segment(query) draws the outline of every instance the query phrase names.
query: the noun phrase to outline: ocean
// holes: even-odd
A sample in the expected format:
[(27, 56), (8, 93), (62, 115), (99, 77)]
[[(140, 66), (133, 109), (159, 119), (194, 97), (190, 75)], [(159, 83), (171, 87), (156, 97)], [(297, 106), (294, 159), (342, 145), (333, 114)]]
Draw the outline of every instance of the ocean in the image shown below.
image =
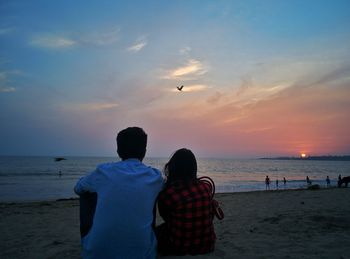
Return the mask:
[[(343, 176), (350, 175), (350, 161), (324, 161), (294, 160), (234, 159), (208, 159), (198, 158), (198, 176), (210, 176), (214, 180), (216, 187), (216, 192), (240, 192), (265, 190), (265, 178), (267, 174), (271, 180), (270, 189), (275, 190), (306, 188), (307, 186), (305, 179), (308, 175), (313, 184), (319, 184), (322, 188), (326, 188), (326, 178), (328, 175), (331, 181), (331, 186), (336, 186), (339, 173)], [(79, 178), (94, 170), (97, 164), (108, 162), (119, 161), (119, 159), (111, 157), (66, 157), (67, 160), (56, 162), (54, 157), (4, 156), (0, 156), (0, 202), (33, 201), (39, 201), (72, 198), (77, 197), (73, 190), (75, 184)], [(145, 158), (144, 163), (162, 170), (169, 158)], [(287, 181), (286, 185), (283, 184), (283, 176)], [(280, 180), (277, 188), (276, 184), (276, 179)]]

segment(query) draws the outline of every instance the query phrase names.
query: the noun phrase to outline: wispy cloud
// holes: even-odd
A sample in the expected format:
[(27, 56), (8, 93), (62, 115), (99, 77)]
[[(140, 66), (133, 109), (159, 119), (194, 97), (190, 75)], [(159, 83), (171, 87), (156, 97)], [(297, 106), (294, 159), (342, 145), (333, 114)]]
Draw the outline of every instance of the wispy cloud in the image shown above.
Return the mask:
[(20, 75), (24, 74), (20, 71), (18, 70), (13, 70), (9, 71), (1, 71), (0, 74), (0, 93), (16, 92), (16, 88), (12, 86), (11, 87), (11, 82), (10, 77), (14, 75)]
[(220, 102), (220, 101), (223, 97), (223, 94), (221, 92), (217, 91), (214, 94), (209, 97), (208, 97), (206, 101), (210, 104), (214, 104), (214, 105)]
[[(325, 120), (336, 119), (339, 114), (344, 114), (345, 108), (348, 104), (346, 99), (348, 88), (349, 79), (347, 67), (320, 75), (311, 82), (308, 80), (304, 81), (301, 79), (296, 82), (285, 83), (281, 83), (273, 85), (260, 85), (259, 87), (250, 80), (244, 80), (241, 87), (227, 99), (222, 102), (220, 107), (215, 112), (217, 117), (226, 118), (222, 120), (225, 123), (237, 124), (240, 121), (244, 120), (256, 124), (252, 121), (262, 121), (261, 125), (265, 125), (268, 129), (271, 127), (266, 125), (269, 123), (276, 125), (282, 125), (287, 117), (291, 125), (295, 121), (304, 121), (298, 125), (303, 125), (306, 120), (311, 124), (321, 124)], [(265, 127), (261, 126), (262, 130)]]
[(293, 85), (293, 83), (291, 82), (285, 82), (272, 85), (255, 85), (251, 79), (243, 79), (242, 82), (241, 87), (237, 90), (235, 95), (237, 95), (232, 98), (237, 104), (245, 105), (258, 102), (259, 101), (271, 98), (272, 97), (282, 91)]
[(33, 38), (30, 42), (31, 45), (42, 48), (55, 49), (63, 49), (70, 48), (78, 44), (75, 40), (66, 37), (53, 35), (41, 35)]
[(140, 42), (142, 43), (138, 43), (134, 45), (129, 47), (128, 50), (128, 51), (133, 52), (135, 53), (140, 51), (141, 49), (145, 47), (147, 43), (145, 42)]
[[(293, 154), (302, 150), (309, 153), (319, 154), (332, 152), (339, 149), (349, 152), (349, 140), (347, 131), (350, 126), (348, 115), (350, 108), (349, 97), (350, 91), (349, 84), (350, 80), (346, 68), (329, 73), (323, 73), (313, 80), (295, 83), (277, 83), (246, 79), (239, 94), (227, 89), (221, 89), (210, 97), (215, 105), (208, 105), (208, 98), (205, 103), (198, 95), (187, 95), (187, 99), (170, 97), (176, 101), (176, 105), (170, 106), (163, 110), (159, 109), (152, 114), (152, 126), (156, 132), (163, 136), (170, 133), (176, 140), (174, 145), (179, 145), (179, 139), (188, 145), (196, 146), (196, 140), (199, 147), (203, 148), (206, 146), (209, 150), (226, 148), (233, 153), (236, 147), (243, 147), (248, 153), (252, 150), (263, 154), (268, 149), (277, 154)], [(211, 142), (213, 132), (220, 137)], [(182, 122), (181, 133), (177, 126), (180, 120)], [(191, 137), (184, 140), (187, 135)]]
[(192, 76), (199, 76), (204, 74), (207, 73), (208, 69), (201, 61), (193, 59), (189, 59), (185, 65), (176, 68), (170, 71), (164, 76), (164, 78), (169, 79), (185, 79)]
[(0, 86), (0, 93), (2, 93), (13, 92), (17, 90), (13, 87), (4, 86)]
[(111, 45), (115, 43), (119, 40), (120, 34), (120, 28), (118, 27), (114, 27), (107, 30), (102, 31), (98, 31), (78, 36), (77, 38), (77, 42), (81, 44), (85, 44), (99, 46), (104, 46)]
[(83, 111), (98, 111), (111, 110), (116, 108), (119, 107), (119, 104), (112, 102), (91, 102), (89, 103), (83, 103), (69, 104), (64, 106), (64, 109), (74, 110)]
[(15, 28), (13, 27), (0, 27), (0, 36), (3, 35), (9, 34), (9, 33), (13, 32)]
[(133, 44), (133, 45), (127, 48), (128, 51), (134, 53), (136, 53), (143, 49), (147, 44), (148, 43), (146, 39), (144, 37), (139, 39)]
[(268, 131), (273, 129), (273, 127), (259, 127), (257, 128), (253, 128), (245, 129), (241, 130), (245, 133), (254, 133)]
[(179, 53), (182, 55), (190, 54), (188, 53), (192, 50), (191, 47), (187, 46), (182, 48), (179, 50)]
[(52, 49), (66, 49), (74, 47), (79, 45), (82, 46), (95, 46), (99, 47), (111, 45), (115, 43), (119, 40), (120, 28), (111, 28), (111, 29), (86, 33), (81, 34), (72, 32), (70, 37), (64, 36), (58, 33), (56, 34), (53, 33), (49, 34), (39, 34), (33, 37), (30, 41), (30, 45), (41, 48)]

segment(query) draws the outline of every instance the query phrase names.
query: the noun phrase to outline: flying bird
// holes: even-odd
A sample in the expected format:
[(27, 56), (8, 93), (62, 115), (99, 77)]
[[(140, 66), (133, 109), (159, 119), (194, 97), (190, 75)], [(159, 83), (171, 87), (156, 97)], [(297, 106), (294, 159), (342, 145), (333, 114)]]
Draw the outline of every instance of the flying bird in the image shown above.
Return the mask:
[(176, 88), (180, 91), (182, 91), (182, 88), (185, 86), (181, 85), (181, 86)]

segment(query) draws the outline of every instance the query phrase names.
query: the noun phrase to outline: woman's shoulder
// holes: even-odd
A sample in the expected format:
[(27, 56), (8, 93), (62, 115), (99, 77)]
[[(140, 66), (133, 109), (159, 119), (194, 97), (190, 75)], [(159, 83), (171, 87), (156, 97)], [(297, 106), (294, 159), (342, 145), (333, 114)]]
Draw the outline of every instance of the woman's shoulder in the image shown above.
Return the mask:
[(174, 195), (179, 194), (186, 190), (191, 189), (192, 183), (189, 183), (181, 181), (176, 181), (169, 183), (170, 182), (165, 183), (163, 190), (160, 193), (160, 195)]
[(166, 188), (178, 190), (183, 189), (193, 188), (191, 187), (196, 186), (201, 183), (196, 179), (195, 180), (187, 181), (176, 181), (169, 183), (166, 184)]
[(176, 194), (187, 193), (192, 192), (190, 193), (196, 192), (196, 193), (200, 192), (211, 193), (211, 190), (209, 185), (201, 181), (196, 179), (196, 180), (189, 181), (183, 182), (185, 181), (178, 181), (170, 183), (165, 184), (165, 186), (161, 193), (166, 194), (171, 194), (169, 195)]

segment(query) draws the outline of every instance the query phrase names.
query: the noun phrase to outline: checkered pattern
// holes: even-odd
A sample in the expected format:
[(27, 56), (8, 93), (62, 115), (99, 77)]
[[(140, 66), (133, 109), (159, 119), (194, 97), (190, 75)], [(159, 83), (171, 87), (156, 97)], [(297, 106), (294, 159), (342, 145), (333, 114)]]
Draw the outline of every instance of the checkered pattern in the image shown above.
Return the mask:
[(179, 254), (202, 254), (210, 252), (214, 250), (216, 236), (215, 235), (213, 223), (213, 212), (211, 196), (211, 191), (207, 185), (199, 181), (195, 181), (187, 184), (177, 182), (179, 183), (169, 185), (159, 194), (158, 203), (159, 212), (166, 224), (169, 241), (173, 251), (175, 251)]

